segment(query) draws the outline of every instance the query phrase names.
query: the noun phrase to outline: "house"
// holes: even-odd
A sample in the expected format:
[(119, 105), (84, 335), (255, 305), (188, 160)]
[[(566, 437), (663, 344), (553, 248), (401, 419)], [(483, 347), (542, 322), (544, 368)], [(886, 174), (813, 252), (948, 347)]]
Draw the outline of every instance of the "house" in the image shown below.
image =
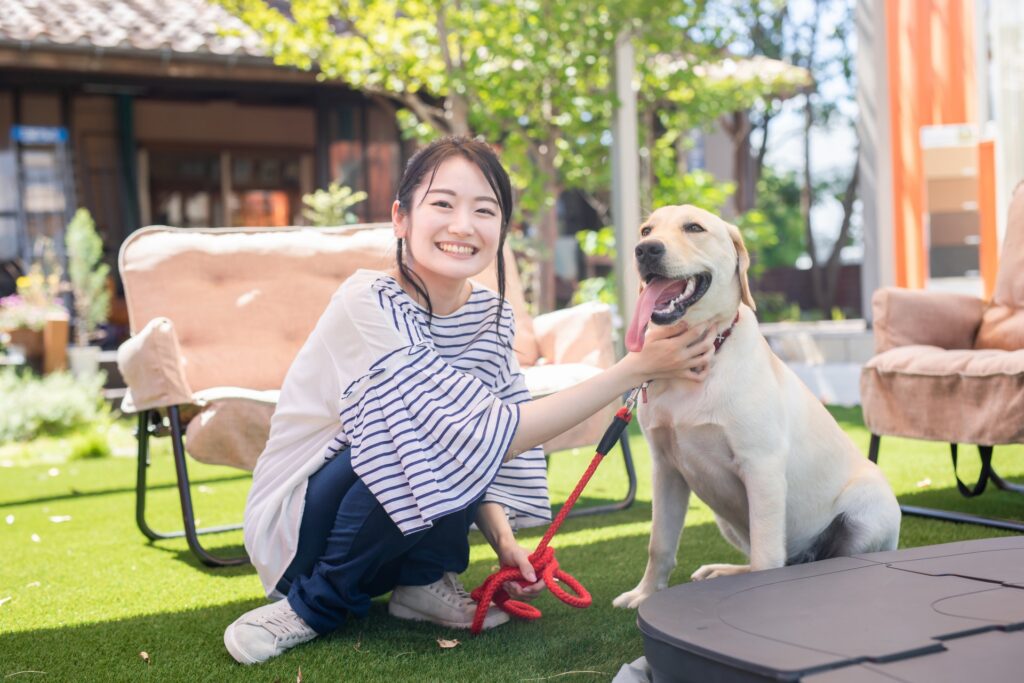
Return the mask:
[[(18, 176), (22, 178), (23, 209), (40, 214), (83, 205), (91, 211), (104, 240), (107, 260), (113, 263), (123, 238), (142, 225), (161, 223), (177, 226), (271, 226), (303, 223), (300, 196), (335, 181), (369, 192), (368, 200), (354, 208), (362, 221), (389, 220), (394, 188), (409, 150), (401, 142), (393, 111), (338, 82), (320, 82), (313, 74), (275, 65), (254, 33), (224, 9), (206, 0), (126, 0), (116, 4), (86, 0), (55, 2), (6, 0), (0, 6), (0, 159), (0, 251), (14, 251)], [(17, 142), (18, 132), (65, 129), (64, 144), (28, 145)], [(63, 229), (63, 220), (30, 222), (30, 231), (54, 235)], [(66, 155), (67, 182), (60, 173), (40, 176), (38, 170), (62, 165), (61, 154)]]

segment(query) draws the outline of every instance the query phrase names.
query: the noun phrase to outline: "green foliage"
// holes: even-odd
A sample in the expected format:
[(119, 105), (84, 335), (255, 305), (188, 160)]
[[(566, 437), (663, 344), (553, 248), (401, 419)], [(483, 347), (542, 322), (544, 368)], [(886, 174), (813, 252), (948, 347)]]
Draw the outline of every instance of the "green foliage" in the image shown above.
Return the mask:
[(95, 224), (87, 209), (78, 209), (67, 228), (65, 238), (68, 266), (68, 274), (74, 301), (74, 324), (76, 345), (87, 346), (91, 335), (109, 314), (110, 296), (107, 286), (108, 266), (102, 262), (103, 243), (95, 228)]
[(349, 187), (335, 182), (330, 184), (326, 190), (320, 189), (312, 193), (304, 195), (302, 199), (304, 205), (303, 216), (317, 227), (326, 227), (358, 223), (358, 216), (350, 210), (353, 206), (365, 200), (368, 196), (365, 191), (354, 191)]
[(108, 457), (111, 451), (106, 432), (106, 424), (95, 424), (78, 431), (71, 435), (69, 459), (86, 459)]
[(528, 218), (551, 207), (559, 187), (572, 187), (591, 192), (606, 192), (610, 184), (610, 153), (608, 136), (616, 103), (613, 80), (616, 37), (625, 31), (633, 38), (642, 115), (651, 112), (669, 132), (705, 124), (731, 108), (747, 106), (777, 85), (772, 79), (746, 77), (723, 70), (713, 79), (695, 66), (718, 63), (731, 35), (706, 20), (706, 3), (616, 0), (601, 4), (528, 0), (488, 3), (431, 3), (390, 0), (291, 0), (286, 11), (270, 0), (217, 0), (261, 35), (277, 63), (317, 71), (320, 78), (343, 80), (352, 87), (393, 102), (403, 109), (397, 115), (407, 137), (426, 138), (442, 133), (475, 133), (501, 145), (504, 160), (521, 194), (518, 205)]
[[(572, 305), (587, 302), (600, 302), (612, 305), (616, 304), (618, 295), (616, 282), (614, 277), (610, 275), (587, 278), (580, 280), (571, 300)], [(614, 259), (616, 255), (616, 243), (614, 226), (606, 226), (596, 230), (584, 230), (576, 233), (576, 238), (582, 252), (588, 256), (596, 256)]]
[(755, 209), (772, 231), (775, 239), (765, 243), (760, 252), (760, 259), (763, 266), (767, 268), (793, 266), (799, 256), (805, 251), (804, 222), (800, 207), (801, 187), (795, 171), (782, 172), (765, 165), (757, 186), (757, 200)]
[(28, 373), (20, 374), (13, 369), (5, 369), (0, 372), (0, 443), (30, 440), (42, 435), (59, 436), (96, 424), (110, 422), (110, 410), (102, 397), (102, 389), (105, 379), (104, 372), (78, 379), (65, 372), (52, 373), (41, 378)]
[(798, 321), (802, 319), (801, 310), (797, 303), (789, 301), (783, 293), (771, 291), (760, 291), (754, 290), (753, 295), (757, 308), (757, 317), (760, 322)]

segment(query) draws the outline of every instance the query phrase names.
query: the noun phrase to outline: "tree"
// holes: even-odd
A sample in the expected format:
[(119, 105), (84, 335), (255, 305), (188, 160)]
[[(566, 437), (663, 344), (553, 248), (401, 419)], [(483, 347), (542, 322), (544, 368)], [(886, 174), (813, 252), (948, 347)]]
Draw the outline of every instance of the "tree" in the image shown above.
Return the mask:
[[(692, 66), (719, 58), (726, 34), (699, 29), (705, 8), (704, 1), (610, 0), (602, 4), (535, 0), (511, 0), (490, 2), (359, 0), (294, 0), (288, 4), (270, 0), (217, 0), (262, 35), (276, 63), (317, 71), (321, 78), (343, 80), (394, 111), (407, 135), (423, 137), (453, 133), (480, 134), (500, 147), (520, 194), (520, 218), (537, 226), (540, 239), (550, 246), (558, 235), (555, 202), (565, 188), (579, 188), (593, 197), (608, 191), (610, 127), (615, 104), (612, 82), (615, 37), (624, 29), (632, 32), (637, 47), (639, 76), (648, 110), (668, 98), (691, 126), (718, 115), (728, 98), (699, 97), (704, 85)], [(542, 310), (553, 305), (553, 268), (549, 257), (541, 263), (542, 290), (549, 298), (539, 303)], [(680, 68), (658, 70), (656, 55), (677, 54)], [(657, 88), (658, 96), (648, 95), (647, 88)]]
[[(747, 47), (750, 53), (787, 61), (806, 69), (811, 75), (811, 81), (800, 93), (802, 125), (803, 160), (800, 180), (801, 192), (799, 206), (803, 221), (805, 245), (811, 260), (811, 278), (816, 303), (824, 315), (828, 316), (835, 303), (842, 248), (849, 243), (855, 209), (858, 179), (859, 151), (849, 171), (821, 178), (811, 166), (812, 135), (817, 130), (846, 126), (853, 132), (851, 113), (855, 88), (853, 65), (853, 4), (851, 0), (813, 0), (807, 16), (797, 17), (784, 0), (738, 0), (732, 4), (737, 22), (745, 27)], [(756, 185), (764, 170), (764, 162), (769, 138), (768, 127), (781, 111), (782, 101), (766, 100), (763, 106), (752, 109), (749, 115), (752, 134), (756, 131), (760, 143), (751, 152), (751, 171)], [(819, 255), (818, 234), (813, 223), (812, 209), (827, 197), (834, 197), (841, 205), (843, 216), (836, 238), (825, 256)], [(823, 84), (843, 84), (840, 88), (823, 88)], [(823, 27), (829, 31), (822, 35)]]

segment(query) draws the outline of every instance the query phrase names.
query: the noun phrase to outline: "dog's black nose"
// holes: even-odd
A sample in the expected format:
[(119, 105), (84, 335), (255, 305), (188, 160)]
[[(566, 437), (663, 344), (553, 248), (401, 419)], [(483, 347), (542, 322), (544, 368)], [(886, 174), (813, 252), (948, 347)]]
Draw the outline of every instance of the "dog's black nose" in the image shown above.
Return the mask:
[(655, 240), (647, 240), (639, 243), (635, 248), (635, 255), (638, 262), (645, 264), (650, 264), (658, 260), (665, 252), (665, 246), (662, 242)]

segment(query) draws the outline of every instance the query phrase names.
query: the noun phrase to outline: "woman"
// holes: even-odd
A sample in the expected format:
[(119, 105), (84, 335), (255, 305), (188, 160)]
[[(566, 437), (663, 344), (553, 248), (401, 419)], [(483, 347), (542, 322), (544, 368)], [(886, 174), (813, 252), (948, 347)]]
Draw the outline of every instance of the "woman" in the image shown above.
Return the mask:
[[(410, 158), (391, 211), (397, 243), (396, 266), (389, 272), (359, 270), (339, 288), (288, 372), (272, 422), (270, 438), (256, 465), (245, 517), (245, 545), (270, 597), (284, 598), (245, 613), (225, 630), (224, 643), (237, 662), (256, 664), (340, 626), (348, 614), (365, 615), (372, 597), (393, 591), (388, 611), (394, 616), (469, 628), (476, 607), (456, 578), (469, 564), (468, 528), (475, 521), (504, 565), (518, 566), (532, 586), (509, 585), (512, 596), (529, 598), (541, 589), (524, 549), (515, 542), (505, 509), (541, 520), (549, 517), (543, 454), (537, 446), (580, 422), (644, 380), (672, 377), (702, 380), (714, 345), (707, 329), (653, 328), (641, 352), (630, 354), (600, 375), (561, 392), (531, 402), (512, 351), (513, 319), (505, 300), (503, 248), (512, 211), (510, 179), (493, 152), (483, 141), (445, 137)], [(470, 281), (497, 260), (498, 293)], [(484, 625), (487, 629), (508, 620), (492, 605)]]

